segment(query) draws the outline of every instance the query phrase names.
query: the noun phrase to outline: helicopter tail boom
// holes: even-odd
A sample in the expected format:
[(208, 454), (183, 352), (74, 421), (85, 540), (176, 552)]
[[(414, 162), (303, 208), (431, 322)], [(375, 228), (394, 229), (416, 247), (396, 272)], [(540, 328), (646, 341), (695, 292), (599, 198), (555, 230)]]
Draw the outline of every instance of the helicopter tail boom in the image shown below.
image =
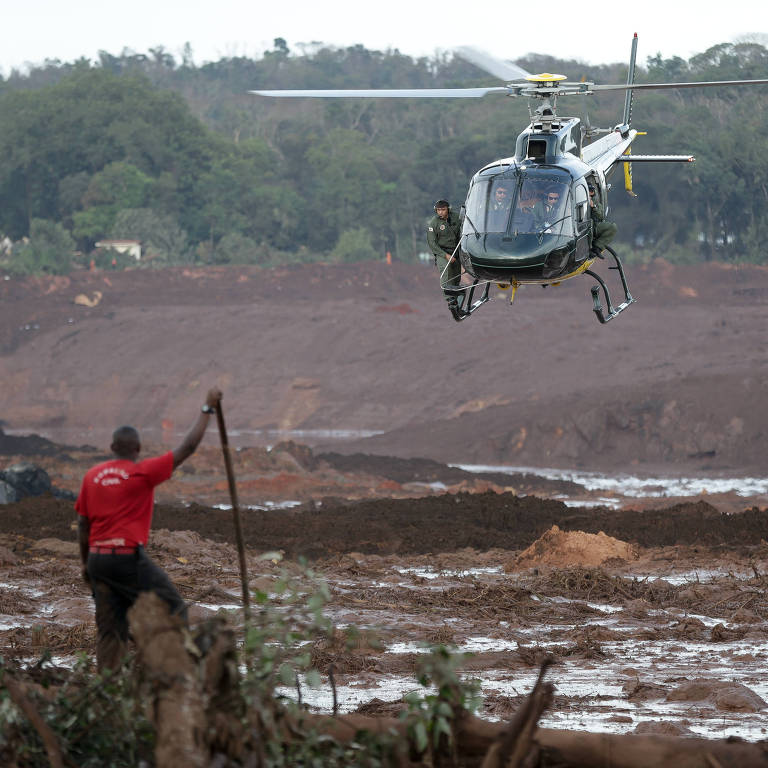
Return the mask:
[(694, 162), (696, 158), (692, 155), (639, 155), (623, 154), (616, 160), (619, 162), (629, 163), (638, 162)]
[(629, 129), (624, 132), (617, 129), (601, 138), (583, 147), (582, 152), (582, 160), (586, 163), (604, 173), (608, 172), (615, 163), (631, 155), (623, 155), (629, 148), (637, 133), (634, 129)]

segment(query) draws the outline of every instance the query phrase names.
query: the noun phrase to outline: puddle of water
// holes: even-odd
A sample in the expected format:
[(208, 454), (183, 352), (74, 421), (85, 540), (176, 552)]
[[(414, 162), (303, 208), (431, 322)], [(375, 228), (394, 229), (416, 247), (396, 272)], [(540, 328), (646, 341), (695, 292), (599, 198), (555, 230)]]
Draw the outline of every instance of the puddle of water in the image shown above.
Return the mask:
[(24, 627), (28, 625), (26, 622), (20, 621), (16, 618), (9, 617), (6, 619), (0, 619), (0, 631), (4, 631), (12, 629)]
[(442, 570), (436, 570), (433, 566), (415, 567), (401, 567), (395, 566), (394, 570), (402, 574), (411, 574), (415, 576), (427, 579), (434, 579), (442, 577), (460, 577), (476, 576), (492, 574), (502, 574), (502, 566), (469, 568)]
[[(374, 697), (386, 702), (397, 701), (410, 691), (425, 691), (412, 678), (396, 675), (384, 675), (377, 678), (374, 687), (362, 687), (351, 685), (336, 685), (336, 696), (339, 712), (346, 713), (353, 711), (362, 704), (366, 703)], [(313, 689), (307, 686), (304, 677), (300, 675), (302, 701), (312, 707), (324, 712), (333, 712), (333, 694), (329, 683)], [(280, 687), (275, 690), (281, 695), (296, 700), (298, 695), (295, 688)]]
[(227, 604), (220, 604), (196, 602), (192, 605), (207, 609), (214, 612), (217, 612), (221, 610), (234, 612), (238, 612), (242, 611), (242, 605), (237, 603)]
[(19, 592), (27, 596), (35, 598), (43, 596), (45, 594), (42, 590), (29, 586), (4, 582), (0, 582), (0, 588), (5, 589), (17, 590)]
[(562, 501), (568, 508), (582, 508), (598, 506), (602, 506), (617, 509), (621, 506), (621, 501), (614, 498), (602, 497), (598, 497), (594, 499), (581, 500), (573, 499), (567, 496), (560, 494), (551, 498)]
[[(710, 715), (704, 702), (667, 702), (662, 699), (651, 703), (645, 702), (635, 705), (625, 699), (621, 684), (607, 681), (594, 669), (585, 669), (567, 661), (554, 667), (549, 676), (556, 686), (556, 696), (578, 699), (585, 709), (579, 711), (577, 702), (573, 709), (561, 709), (545, 712), (541, 720), (541, 727), (585, 730), (593, 732), (624, 733), (631, 731), (641, 722), (654, 721), (677, 723), (685, 719), (690, 720), (690, 711), (693, 706), (704, 716), (688, 727), (699, 736), (723, 738), (731, 736), (752, 740), (764, 739), (768, 724), (764, 713), (735, 713), (712, 710)], [(369, 686), (337, 685), (337, 704), (340, 712), (349, 713), (375, 697), (387, 702), (398, 701), (408, 692), (415, 691), (423, 694), (433, 692), (415, 685), (412, 678), (401, 675), (381, 675)], [(513, 674), (501, 671), (492, 671), (478, 675), (467, 675), (465, 679), (479, 679), (482, 693), (514, 697), (527, 695), (535, 683), (537, 671), (525, 671)], [(302, 679), (302, 701), (323, 712), (331, 712), (333, 708), (333, 694), (328, 684), (311, 690)], [(297, 700), (296, 688), (280, 687), (277, 693)], [(610, 719), (615, 714), (630, 715), (632, 722), (615, 722)]]
[[(285, 509), (290, 509), (300, 505), (300, 501), (293, 500), (281, 501), (283, 502), (266, 501), (262, 504), (250, 505), (245, 505), (240, 508), (253, 511), (256, 510), (261, 511)], [(221, 503), (212, 505), (212, 508), (225, 511), (232, 510), (232, 505), (230, 504)]]
[(619, 606), (610, 605), (604, 604), (600, 604), (587, 602), (586, 605), (591, 608), (598, 610), (604, 613), (615, 613), (623, 611), (623, 607)]
[[(550, 480), (566, 480), (577, 484), (589, 491), (609, 491), (628, 497), (698, 496), (703, 493), (712, 494), (732, 492), (744, 497), (764, 494), (768, 493), (768, 478), (742, 477), (731, 478), (723, 477), (641, 477), (633, 475), (622, 475), (611, 476), (601, 473), (549, 468), (538, 468), (501, 465), (481, 465), (455, 464), (451, 465), (470, 472), (486, 472), (516, 474), (527, 474)], [(573, 505), (584, 503), (574, 499)], [(563, 499), (570, 497), (558, 496)], [(592, 505), (598, 505), (596, 500)]]
[(679, 586), (684, 584), (707, 583), (714, 581), (716, 579), (728, 576), (732, 576), (737, 579), (745, 579), (752, 578), (755, 574), (744, 571), (738, 572), (714, 569), (699, 569), (688, 571), (661, 575), (655, 574), (649, 574), (635, 573), (631, 575), (638, 580), (645, 580), (650, 582), (661, 579), (674, 586)]

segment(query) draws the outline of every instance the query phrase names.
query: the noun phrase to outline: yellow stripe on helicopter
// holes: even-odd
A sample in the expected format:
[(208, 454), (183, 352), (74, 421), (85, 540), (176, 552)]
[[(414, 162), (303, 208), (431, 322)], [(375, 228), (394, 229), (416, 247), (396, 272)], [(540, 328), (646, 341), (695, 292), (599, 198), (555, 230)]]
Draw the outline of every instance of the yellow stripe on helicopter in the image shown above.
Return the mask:
[(509, 298), (509, 303), (512, 304), (515, 298), (518, 287), (524, 284), (538, 284), (544, 286), (549, 285), (556, 286), (568, 279), (582, 273), (590, 267), (596, 259), (594, 257), (587, 259), (577, 268), (567, 275), (559, 276), (557, 280), (553, 281), (539, 280), (520, 280), (514, 279), (508, 283), (497, 283), (497, 287), (503, 291), (509, 290), (511, 286), (512, 292)]
[(536, 75), (530, 75), (525, 78), (527, 82), (544, 83), (553, 83), (568, 79), (567, 76), (558, 74), (545, 73), (541, 73)]
[[(633, 182), (631, 162), (624, 162), (624, 170), (625, 190), (633, 197), (638, 197), (633, 191)], [(631, 149), (629, 146), (623, 154), (627, 155), (631, 154)], [(647, 132), (640, 132), (638, 131), (636, 135), (647, 135)]]

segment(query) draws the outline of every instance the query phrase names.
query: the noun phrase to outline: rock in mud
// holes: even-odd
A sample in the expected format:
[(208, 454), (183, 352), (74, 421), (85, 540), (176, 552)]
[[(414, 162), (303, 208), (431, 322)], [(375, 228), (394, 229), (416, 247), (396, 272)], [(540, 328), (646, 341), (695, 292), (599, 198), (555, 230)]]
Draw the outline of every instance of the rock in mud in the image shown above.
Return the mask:
[(627, 681), (623, 684), (622, 688), (629, 701), (644, 701), (659, 700), (665, 697), (666, 690), (663, 686), (650, 682), (644, 682), (635, 676), (635, 679)]
[(6, 503), (17, 501), (27, 496), (38, 496), (51, 491), (52, 487), (50, 478), (45, 470), (31, 463), (25, 462), (12, 465), (5, 470), (0, 471), (0, 480), (3, 484), (10, 487), (15, 492), (16, 498), (10, 499)]
[(13, 503), (19, 500), (18, 494), (12, 485), (0, 479), (0, 504), (6, 504)]
[(682, 736), (692, 735), (692, 731), (683, 724), (669, 721), (651, 720), (647, 720), (639, 723), (632, 733), (639, 734), (654, 734), (659, 735)]
[(0, 546), (0, 565), (12, 565), (18, 563), (18, 558), (11, 550), (4, 546)]
[(756, 693), (740, 683), (701, 679), (697, 679), (684, 683), (668, 693), (666, 697), (667, 701), (685, 701), (710, 702), (718, 710), (737, 712), (757, 712), (768, 706), (768, 702), (764, 700)]

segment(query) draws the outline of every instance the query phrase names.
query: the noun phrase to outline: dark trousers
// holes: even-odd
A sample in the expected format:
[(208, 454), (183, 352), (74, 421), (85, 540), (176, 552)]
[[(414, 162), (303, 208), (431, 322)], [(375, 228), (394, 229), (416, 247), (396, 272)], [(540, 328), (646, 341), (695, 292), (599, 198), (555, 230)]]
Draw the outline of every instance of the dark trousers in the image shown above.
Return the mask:
[(460, 286), (461, 266), (457, 255), (451, 262), (447, 262), (437, 256), (435, 259), (435, 264), (440, 271), (441, 277), (441, 288), (443, 289), (445, 297), (448, 301), (457, 301), (457, 295), (450, 293), (446, 293), (445, 289), (458, 289)]
[(167, 603), (172, 614), (180, 614), (186, 623), (187, 611), (185, 603), (165, 572), (146, 555), (143, 547), (139, 546), (134, 554), (88, 554), (87, 569), (92, 585), (96, 611), (97, 639), (97, 666), (100, 672), (104, 669), (117, 670), (125, 654), (129, 632), (127, 612), (142, 591), (153, 591)]
[(605, 220), (600, 222), (596, 222), (594, 228), (594, 234), (592, 247), (602, 251), (614, 238), (618, 229), (616, 223)]

